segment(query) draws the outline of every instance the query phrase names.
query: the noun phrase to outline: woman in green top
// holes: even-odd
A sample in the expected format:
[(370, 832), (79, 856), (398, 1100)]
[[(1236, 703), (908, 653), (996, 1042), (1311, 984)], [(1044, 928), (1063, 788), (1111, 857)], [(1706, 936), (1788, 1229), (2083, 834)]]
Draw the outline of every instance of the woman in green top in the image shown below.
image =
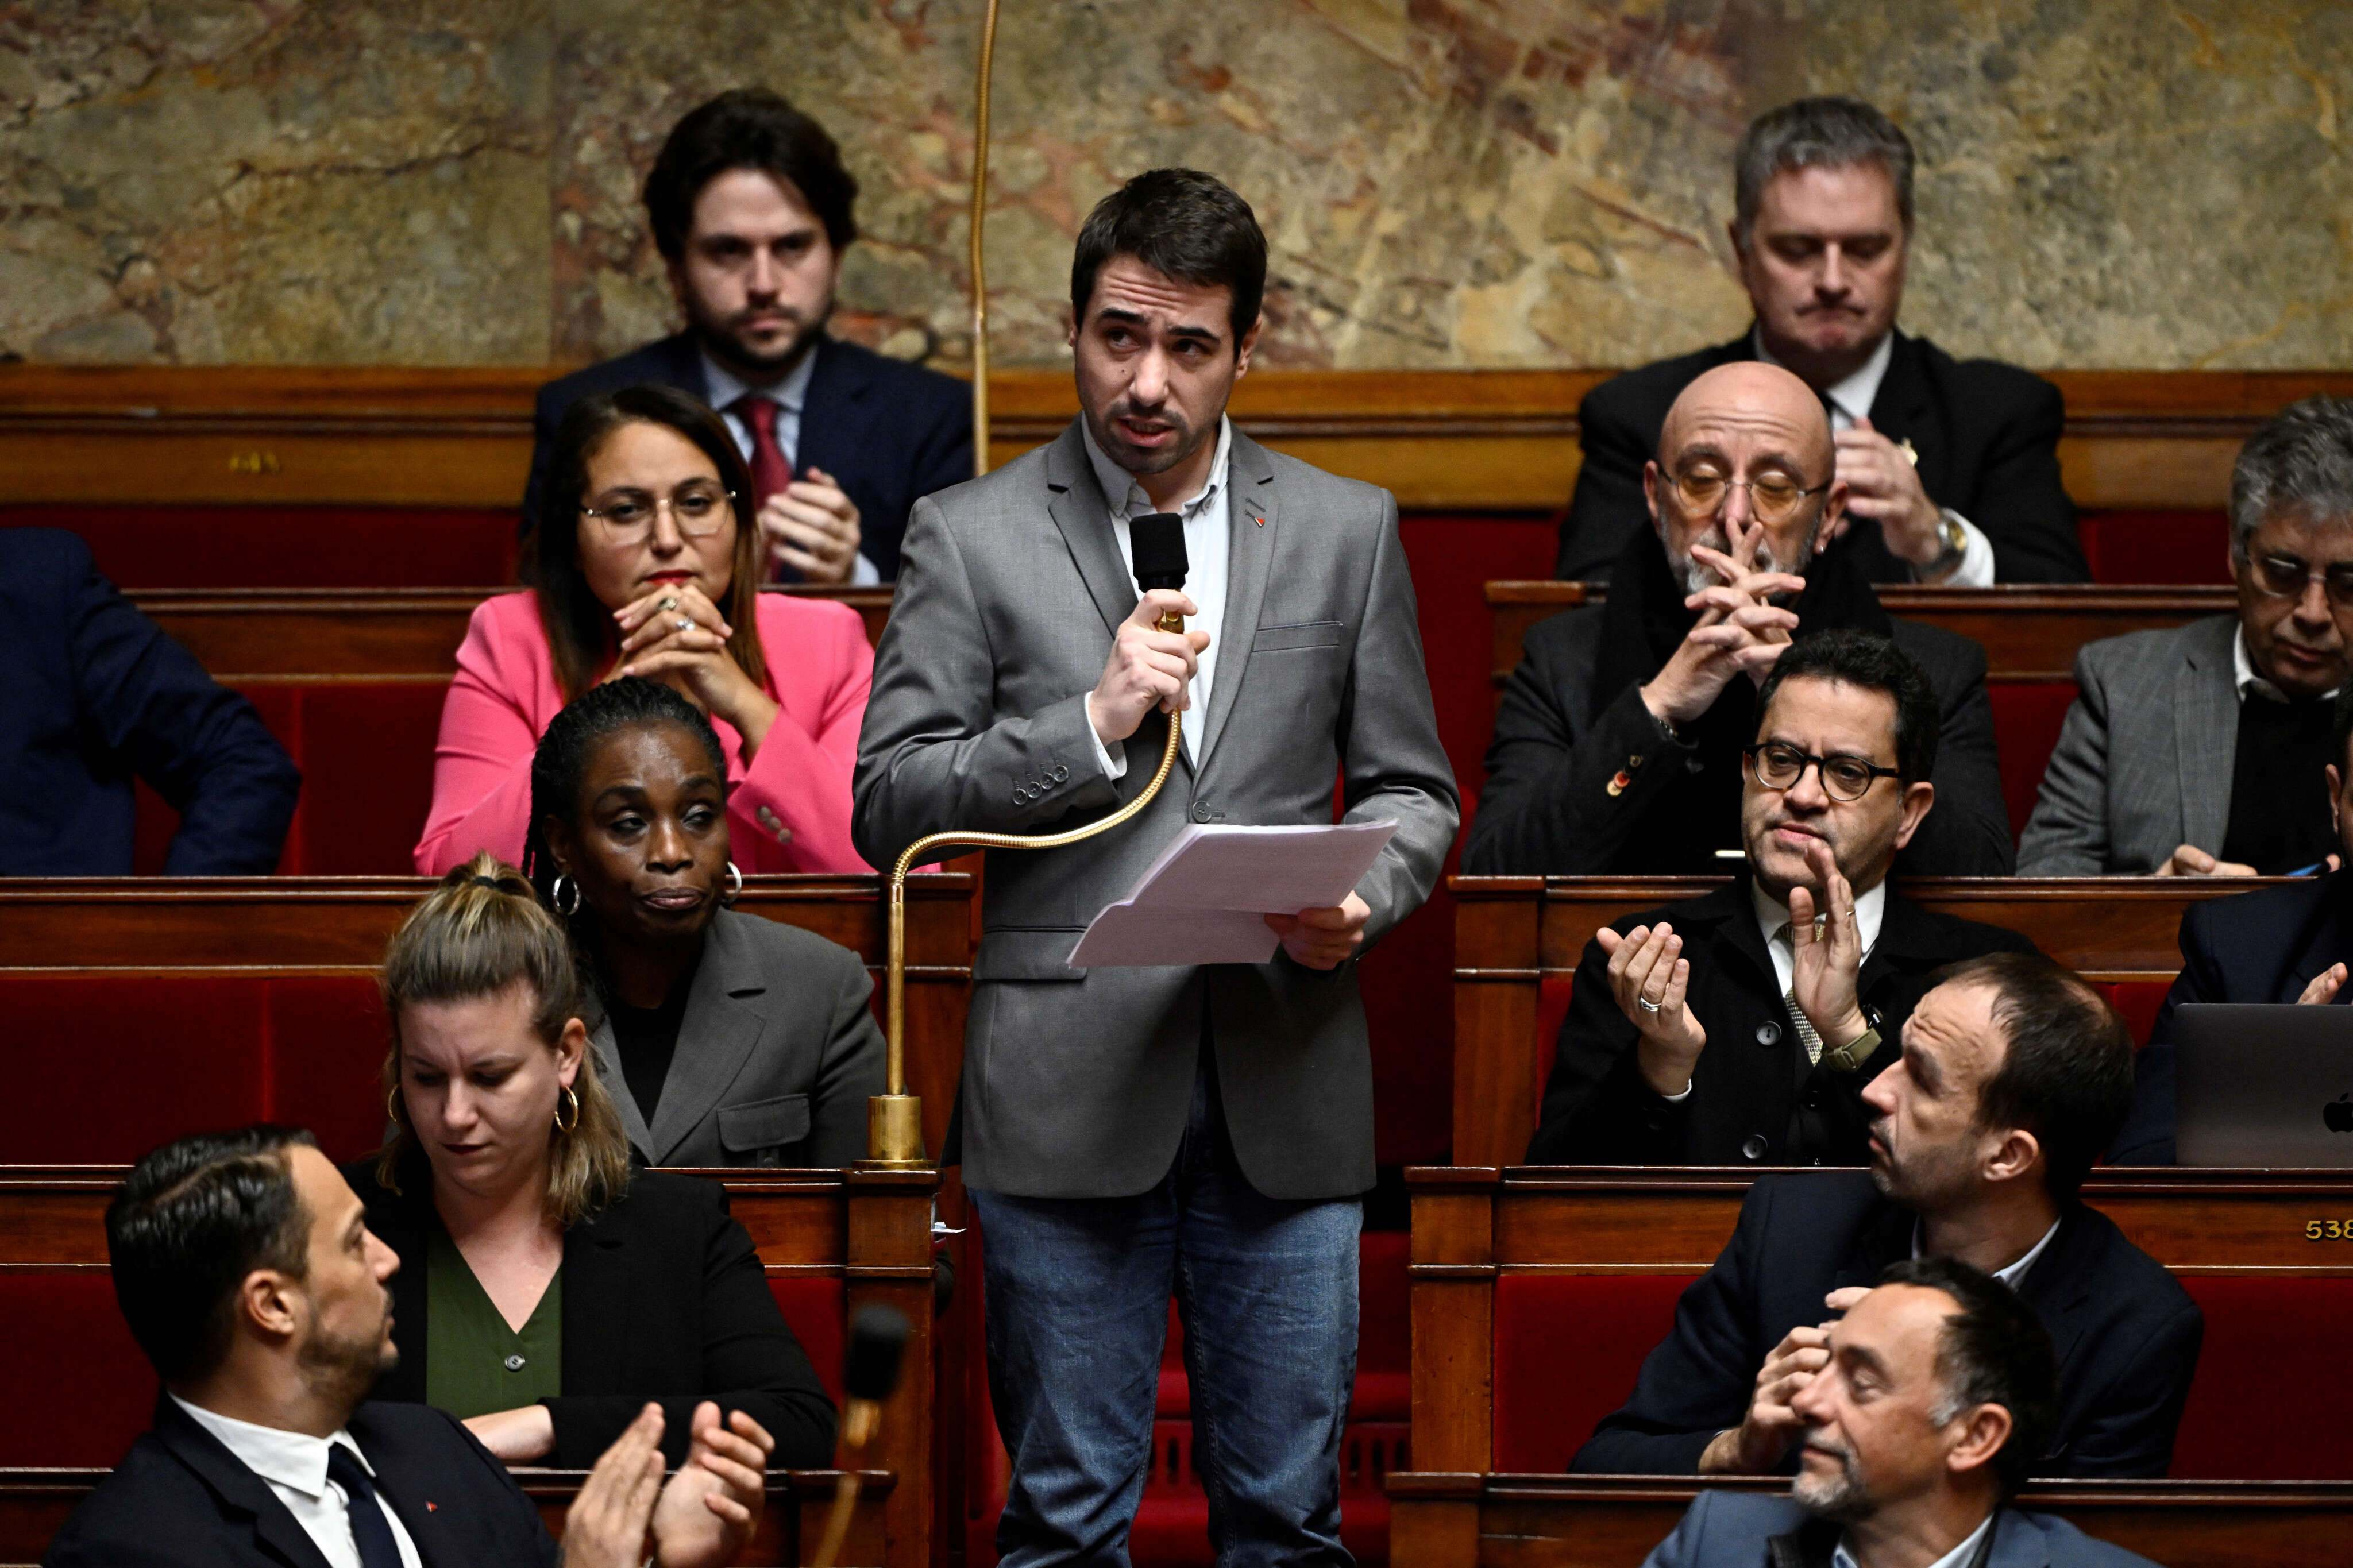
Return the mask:
[(723, 1189), (694, 1178), (633, 1169), (619, 1117), (598, 1079), (583, 1015), (588, 1009), (565, 932), (519, 873), (485, 854), (447, 877), (393, 938), (380, 982), (395, 1041), (385, 1071), (396, 1134), (380, 1156), (344, 1172), (368, 1209), (370, 1228), (403, 1259), (392, 1283), (397, 1361), (375, 1396), (424, 1401), (451, 1412), (507, 1463), (588, 1468), (651, 1397), (666, 1407), (665, 1447), (673, 1465), (683, 1457), (698, 1404), (713, 1400), (732, 1423), (737, 1412), (774, 1435), (776, 1468), (822, 1467), (833, 1455), (835, 1411), (776, 1304), (748, 1235), (727, 1214)]

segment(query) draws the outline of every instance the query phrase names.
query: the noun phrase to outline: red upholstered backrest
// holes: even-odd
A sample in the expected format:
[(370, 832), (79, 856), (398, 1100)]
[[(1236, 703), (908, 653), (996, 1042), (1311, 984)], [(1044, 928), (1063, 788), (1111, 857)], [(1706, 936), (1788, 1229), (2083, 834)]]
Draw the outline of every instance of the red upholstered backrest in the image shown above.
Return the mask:
[(2128, 1026), (2137, 1047), (2147, 1044), (2158, 1013), (2171, 984), (2170, 981), (2132, 981), (2094, 984), (2117, 1010)]
[(104, 1467), (115, 1464), (151, 1420), (158, 1384), (119, 1313), (108, 1272), (95, 1268), (23, 1268), (0, 1271), (0, 1467)]
[(2040, 683), (1994, 681), (1988, 685), (1999, 750), (2003, 792), (2013, 835), (2021, 833), (2032, 811), (2040, 785), (2069, 707), (2078, 693), (2073, 682)]
[(1402, 1231), (1365, 1232), (1360, 1244), (1359, 1331), (1356, 1384), (1349, 1418), (1358, 1421), (1410, 1419), (1410, 1321), (1408, 1266), (1409, 1235)]
[[(1536, 1022), (1536, 1040), (1543, 1048), (1542, 1058), (1547, 1065), (1573, 998), (1573, 975), (1547, 974), (1540, 982)], [(1539, 1089), (1542, 1082), (1541, 1074), (1538, 1079)]]
[(838, 1407), (843, 1399), (842, 1375), (847, 1340), (845, 1286), (839, 1278), (771, 1274), (769, 1286), (787, 1323)]
[(2353, 1414), (2348, 1414), (2345, 1386), (2347, 1326), (2353, 1323), (2353, 1278), (2184, 1276), (2180, 1280), (2205, 1314), (2205, 1340), (2170, 1471), (2176, 1477), (2208, 1479), (2353, 1479)]
[(2219, 510), (2086, 512), (2079, 518), (2079, 535), (2094, 583), (2105, 584), (2215, 584), (2229, 582), (2227, 515)]
[(377, 507), (103, 506), (43, 504), (0, 507), (0, 525), (65, 528), (85, 539), (100, 571), (122, 587), (487, 587), (513, 582), (517, 557), (517, 509), (418, 509)]
[(1493, 1468), (1503, 1472), (1561, 1472), (1600, 1420), (1621, 1405), (1631, 1394), (1643, 1359), (1671, 1329), (1676, 1300), (1692, 1278), (1686, 1275), (1506, 1275), (1496, 1281), (1493, 1331)]

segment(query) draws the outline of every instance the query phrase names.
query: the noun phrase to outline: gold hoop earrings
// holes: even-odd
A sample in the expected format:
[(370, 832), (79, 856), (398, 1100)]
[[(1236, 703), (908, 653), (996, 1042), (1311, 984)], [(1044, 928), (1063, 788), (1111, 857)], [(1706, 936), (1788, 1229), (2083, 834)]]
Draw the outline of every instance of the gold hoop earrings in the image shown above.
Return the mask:
[[(577, 1128), (580, 1116), (580, 1100), (575, 1091), (569, 1085), (561, 1087), (558, 1107), (554, 1114), (554, 1127), (559, 1133), (570, 1134)], [(565, 1120), (565, 1102), (568, 1100), (571, 1116), (570, 1122)]]
[(406, 1126), (403, 1111), (404, 1103), (398, 1084), (396, 1084), (387, 1089), (385, 1103), (387, 1117), (395, 1125)]

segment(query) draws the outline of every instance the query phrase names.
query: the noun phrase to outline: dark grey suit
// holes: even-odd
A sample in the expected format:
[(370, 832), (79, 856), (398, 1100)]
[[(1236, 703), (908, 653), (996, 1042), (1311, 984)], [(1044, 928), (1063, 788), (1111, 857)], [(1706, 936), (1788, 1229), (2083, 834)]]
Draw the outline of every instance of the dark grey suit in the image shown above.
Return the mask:
[[(1356, 891), (1371, 906), (1368, 940), (1388, 930), (1429, 895), (1458, 823), (1459, 797), (1437, 732), (1392, 497), (1276, 454), (1236, 432), (1230, 448), (1229, 590), (1199, 767), (1187, 759), (1139, 820), (1061, 850), (991, 852), (961, 1094), (962, 1160), (968, 1186), (1029, 1198), (1119, 1197), (1145, 1192), (1170, 1171), (1192, 1102), (1207, 989), (1224, 1113), (1243, 1173), (1268, 1198), (1352, 1196), (1373, 1184), (1372, 1085), (1366, 1025), (1353, 963), (1319, 973), (1278, 954), (1266, 964), (1072, 970), (1065, 962), (1088, 921), (1132, 884), (1187, 822), (1287, 825), (1331, 822), (1335, 779), (1344, 779), (1346, 820), (1395, 822), (1398, 829)], [(1079, 826), (1141, 790), (1161, 752), (1166, 720), (1155, 714), (1128, 742), (1125, 777), (1114, 783), (1098, 763), (1084, 705), (1137, 598), (1075, 420), (1060, 437), (991, 475), (918, 501), (911, 521), (893, 613), (880, 647), (855, 779), (855, 842), (872, 865), (886, 866), (916, 837), (954, 826), (1030, 835)]]
[(609, 1019), (597, 1018), (590, 1037), (604, 1083), (619, 1110), (632, 1146), (652, 1165), (838, 1167), (854, 1163), (867, 1153), (868, 1098), (883, 1093), (885, 1046), (868, 1005), (873, 985), (857, 954), (812, 933), (731, 910), (721, 910), (710, 928), (650, 1129), (627, 1086)]
[[(1779, 1568), (1786, 1563), (1810, 1568), (1828, 1568), (1841, 1529), (1834, 1523), (1812, 1519), (1786, 1494), (1702, 1491), (1673, 1532), (1646, 1558), (1644, 1568)], [(2004, 1507), (1996, 1520), (1984, 1568), (2158, 1568), (2148, 1559), (2086, 1535), (2064, 1520)]]
[(2179, 627), (2134, 633), (2087, 644), (2077, 656), (2073, 675), (2080, 693), (2069, 710), (2020, 846), (2017, 872), (2022, 877), (2151, 874), (2184, 842), (2219, 854), (2228, 829), (2239, 715), (2232, 650), (2238, 618), (2224, 614)]

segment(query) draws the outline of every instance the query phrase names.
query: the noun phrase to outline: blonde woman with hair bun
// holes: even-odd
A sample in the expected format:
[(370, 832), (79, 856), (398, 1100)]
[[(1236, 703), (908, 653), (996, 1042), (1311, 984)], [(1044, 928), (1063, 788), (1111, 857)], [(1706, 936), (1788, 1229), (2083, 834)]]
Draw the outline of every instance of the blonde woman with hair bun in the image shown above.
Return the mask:
[(427, 1402), (450, 1413), (506, 1463), (589, 1468), (651, 1398), (664, 1405), (667, 1459), (681, 1463), (699, 1421), (775, 1440), (772, 1466), (807, 1468), (830, 1461), (835, 1410), (777, 1306), (748, 1235), (728, 1214), (724, 1190), (703, 1179), (634, 1168), (621, 1119), (599, 1077), (583, 1015), (591, 1007), (565, 931), (519, 871), (484, 852), (448, 874), (393, 937), (379, 980), (393, 1038), (383, 1073), (394, 1134), (379, 1155), (343, 1171), (367, 1208), (368, 1226), (403, 1261), (392, 1282), (396, 1360), (373, 1397)]

